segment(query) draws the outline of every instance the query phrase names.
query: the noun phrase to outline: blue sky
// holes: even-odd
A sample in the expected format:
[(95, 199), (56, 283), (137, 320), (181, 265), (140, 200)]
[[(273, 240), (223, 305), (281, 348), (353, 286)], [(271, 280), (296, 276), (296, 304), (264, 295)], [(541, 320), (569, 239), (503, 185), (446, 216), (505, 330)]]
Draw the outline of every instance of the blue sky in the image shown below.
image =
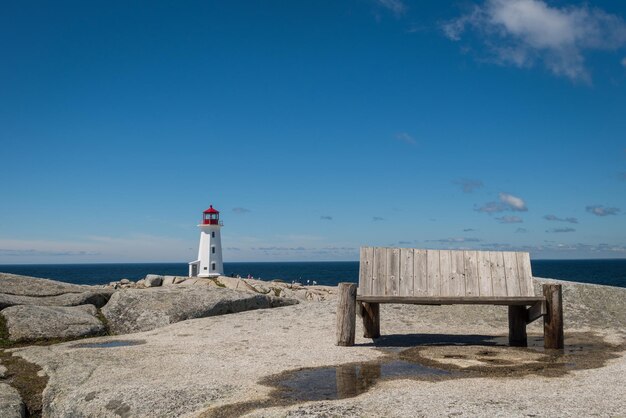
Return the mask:
[(224, 261), (323, 260), (357, 260), (359, 245), (404, 246), (422, 248), (519, 249), (530, 251), (533, 258), (626, 258), (626, 2), (619, 1), (580, 2), (525, 0), (458, 1), (348, 0), (344, 1), (251, 2), (4, 2), (0, 16), (0, 150), (0, 263), (55, 263), (189, 261), (196, 258), (200, 213), (211, 204), (222, 211)]

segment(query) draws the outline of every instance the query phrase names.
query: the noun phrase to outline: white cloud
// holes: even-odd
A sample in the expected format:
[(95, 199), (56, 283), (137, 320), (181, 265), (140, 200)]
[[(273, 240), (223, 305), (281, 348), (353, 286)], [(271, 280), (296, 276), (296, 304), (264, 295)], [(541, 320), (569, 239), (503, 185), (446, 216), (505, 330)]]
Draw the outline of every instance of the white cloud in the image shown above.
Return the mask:
[(548, 230), (546, 230), (546, 232), (551, 233), (562, 233), (575, 232), (575, 229), (570, 227), (565, 227), (567, 228), (555, 228)]
[(481, 240), (477, 238), (476, 238), (454, 237), (452, 238), (447, 238), (432, 240), (427, 240), (424, 242), (429, 242), (448, 243), (463, 243), (476, 242), (480, 242)]
[(186, 241), (178, 238), (141, 234), (132, 234), (125, 236), (116, 237), (104, 236), (90, 236), (74, 241), (22, 240), (0, 239), (0, 264), (7, 263), (36, 263), (59, 262), (62, 258), (64, 262), (140, 262), (163, 261), (180, 261), (191, 260), (197, 250), (197, 242), (195, 236), (193, 241)]
[(591, 77), (585, 65), (585, 52), (597, 50), (614, 50), (626, 46), (626, 22), (620, 17), (586, 5), (576, 6), (552, 7), (542, 0), (487, 0), (481, 5), (475, 6), (471, 12), (443, 24), (442, 29), (449, 39), (459, 41), (467, 30), (472, 30), (479, 36), (487, 50), (487, 59), (502, 65), (511, 65), (522, 68), (532, 67), (539, 62), (555, 75), (566, 77), (573, 81), (590, 81)]
[(500, 192), (499, 195), (499, 202), (489, 202), (478, 208), (476, 210), (480, 212), (493, 213), (501, 212), (506, 211), (528, 211), (525, 201), (521, 198), (507, 193)]
[(601, 216), (616, 215), (621, 211), (619, 208), (613, 207), (606, 207), (602, 205), (591, 205), (586, 207), (586, 211), (593, 214), (597, 216)]
[(520, 198), (510, 194), (504, 193), (499, 193), (499, 198), (501, 202), (508, 206), (511, 210), (518, 211), (527, 211), (526, 203)]
[(560, 258), (564, 256), (568, 258), (579, 258), (584, 257), (599, 258), (621, 256), (626, 255), (626, 245), (618, 244), (609, 244), (603, 243), (597, 244), (575, 243), (571, 244), (559, 243), (552, 241), (546, 241), (546, 245), (513, 245), (506, 243), (494, 243), (480, 244), (484, 249), (497, 250), (520, 251), (526, 251), (531, 253), (531, 259), (536, 255), (544, 257), (555, 257)]
[(383, 7), (393, 12), (397, 16), (403, 15), (407, 11), (407, 7), (402, 0), (376, 0), (377, 3)]
[(546, 215), (543, 217), (545, 220), (559, 222), (565, 222), (569, 223), (576, 224), (578, 223), (578, 219), (573, 217), (561, 218), (556, 216), (556, 215), (548, 214), (550, 215)]

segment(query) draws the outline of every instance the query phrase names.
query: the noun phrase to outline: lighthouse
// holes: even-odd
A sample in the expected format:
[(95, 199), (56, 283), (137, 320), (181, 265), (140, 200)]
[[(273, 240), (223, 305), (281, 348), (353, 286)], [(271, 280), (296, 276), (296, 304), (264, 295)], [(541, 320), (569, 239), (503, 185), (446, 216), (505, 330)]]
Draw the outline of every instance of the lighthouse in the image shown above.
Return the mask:
[(198, 255), (198, 259), (189, 263), (189, 277), (211, 277), (223, 275), (222, 251), (220, 230), (223, 225), (219, 218), (219, 212), (211, 204), (209, 208), (203, 212), (202, 222), (197, 226), (201, 229)]

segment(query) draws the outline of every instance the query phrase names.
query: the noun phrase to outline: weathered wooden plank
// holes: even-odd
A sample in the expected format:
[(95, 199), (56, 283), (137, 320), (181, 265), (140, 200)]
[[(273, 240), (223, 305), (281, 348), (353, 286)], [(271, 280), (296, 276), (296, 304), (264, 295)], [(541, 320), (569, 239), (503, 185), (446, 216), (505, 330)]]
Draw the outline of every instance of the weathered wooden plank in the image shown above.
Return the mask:
[(394, 296), (359, 296), (357, 296), (357, 301), (372, 303), (397, 303), (433, 305), (466, 304), (506, 305), (522, 305), (529, 306), (546, 299), (542, 296), (525, 296), (521, 297), (493, 296), (461, 297), (429, 296), (414, 297)]
[(489, 255), (490, 256), (491, 274), (493, 290), (493, 296), (507, 296), (506, 279), (504, 268), (504, 261), (502, 252), (490, 252)]
[(544, 348), (553, 349), (564, 349), (564, 343), (563, 317), (562, 294), (562, 286), (557, 284), (543, 284), (543, 293), (546, 300), (547, 308), (547, 313), (544, 317)]
[(509, 345), (516, 347), (527, 347), (527, 334), (526, 330), (527, 318), (526, 319), (527, 312), (526, 307), (513, 305), (508, 307), (509, 331)]
[(451, 254), (449, 250), (439, 250), (440, 267), (440, 284), (439, 282), (440, 294), (442, 296), (456, 296), (450, 292), (451, 274)]
[(373, 249), (370, 247), (360, 247), (359, 285), (358, 292), (363, 295), (372, 295), (372, 275), (373, 253)]
[(374, 264), (373, 269), (374, 274), (373, 279), (372, 290), (372, 294), (377, 295), (385, 295), (385, 286), (387, 269), (386, 267), (387, 259), (386, 252), (387, 248), (375, 247), (373, 251)]
[(478, 260), (477, 251), (464, 251), (465, 267), (465, 296), (479, 296), (479, 281), (478, 264)]
[(380, 335), (380, 318), (379, 303), (359, 302), (361, 310), (361, 315), (363, 323), (364, 335), (365, 338), (378, 338)]
[(337, 345), (342, 346), (350, 346), (354, 345), (355, 339), (356, 304), (357, 285), (353, 283), (340, 283), (338, 290), (338, 299), (336, 319), (336, 335)]
[(493, 288), (491, 276), (491, 265), (489, 252), (479, 251), (477, 253), (478, 263), (479, 285), (479, 296), (493, 296)]
[(399, 295), (404, 296), (413, 296), (414, 276), (414, 249), (408, 248), (401, 248), (400, 251), (400, 266), (399, 289)]
[(388, 248), (386, 253), (387, 255), (387, 268), (385, 284), (385, 295), (397, 296), (399, 293), (399, 286), (400, 264), (400, 252), (399, 248)]
[(537, 302), (527, 309), (527, 323), (530, 323), (543, 316), (547, 314), (546, 300), (542, 300)]
[(450, 251), (450, 278), (448, 286), (449, 295), (460, 297), (465, 296), (465, 262), (464, 251)]
[(440, 252), (436, 250), (427, 250), (427, 283), (428, 287), (427, 294), (430, 296), (438, 296), (441, 294), (440, 287), (441, 278), (440, 267)]
[(414, 275), (413, 294), (410, 296), (424, 296), (429, 294), (428, 273), (427, 250), (415, 249), (414, 252), (413, 258), (414, 265), (413, 269)]
[(516, 253), (512, 252), (502, 252), (503, 258), (506, 284), (507, 296), (521, 296), (517, 263)]
[(518, 271), (520, 287), (520, 294), (526, 296), (534, 296), (534, 287), (532, 281), (532, 274), (530, 261), (530, 257), (529, 253), (525, 252), (517, 252), (516, 255), (518, 266)]

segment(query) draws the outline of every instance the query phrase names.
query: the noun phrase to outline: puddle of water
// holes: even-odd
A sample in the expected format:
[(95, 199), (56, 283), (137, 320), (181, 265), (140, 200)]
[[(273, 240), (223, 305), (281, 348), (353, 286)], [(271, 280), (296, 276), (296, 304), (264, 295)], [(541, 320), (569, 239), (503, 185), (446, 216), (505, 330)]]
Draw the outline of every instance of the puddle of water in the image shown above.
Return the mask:
[(388, 355), (379, 360), (359, 363), (351, 363), (337, 366), (292, 370), (264, 378), (259, 383), (274, 388), (267, 399), (236, 403), (208, 409), (201, 417), (226, 417), (239, 416), (253, 410), (277, 406), (286, 406), (308, 401), (334, 400), (354, 397), (366, 392), (379, 381), (406, 378), (416, 380), (439, 381), (461, 378), (490, 377), (511, 378), (534, 374), (546, 377), (561, 377), (572, 371), (602, 367), (608, 360), (618, 357), (626, 349), (625, 345), (613, 345), (605, 343), (601, 337), (591, 333), (567, 333), (565, 350), (544, 350), (542, 337), (529, 337), (528, 348), (508, 347), (505, 343), (506, 337), (492, 339), (482, 344), (440, 344), (431, 342), (399, 351), (393, 346), (384, 348)]
[(74, 345), (73, 348), (110, 348), (130, 346), (145, 344), (145, 340), (118, 340), (114, 341), (110, 341), (97, 343), (86, 343)]
[(564, 350), (544, 350), (542, 337), (529, 338), (529, 348), (517, 348), (499, 344), (499, 341), (494, 341), (489, 345), (466, 345), (456, 344), (446, 345), (430, 344), (417, 346), (397, 352), (392, 352), (381, 360), (327, 367), (293, 370), (269, 377), (260, 383), (276, 388), (275, 396), (289, 402), (294, 402), (341, 399), (357, 396), (367, 391), (380, 380), (404, 378), (419, 380), (439, 381), (446, 379), (489, 376), (498, 377), (509, 377), (536, 374), (551, 377), (561, 376), (573, 370), (601, 367), (607, 360), (615, 357), (625, 348), (607, 344), (598, 336), (572, 333), (568, 335), (567, 344)]
[(273, 384), (280, 392), (283, 398), (299, 401), (332, 400), (353, 397), (365, 392), (378, 381), (383, 379), (421, 376), (426, 377), (433, 377), (451, 374), (451, 372), (401, 360), (393, 360), (382, 362), (370, 362), (318, 368), (297, 370), (283, 374), (280, 379)]

